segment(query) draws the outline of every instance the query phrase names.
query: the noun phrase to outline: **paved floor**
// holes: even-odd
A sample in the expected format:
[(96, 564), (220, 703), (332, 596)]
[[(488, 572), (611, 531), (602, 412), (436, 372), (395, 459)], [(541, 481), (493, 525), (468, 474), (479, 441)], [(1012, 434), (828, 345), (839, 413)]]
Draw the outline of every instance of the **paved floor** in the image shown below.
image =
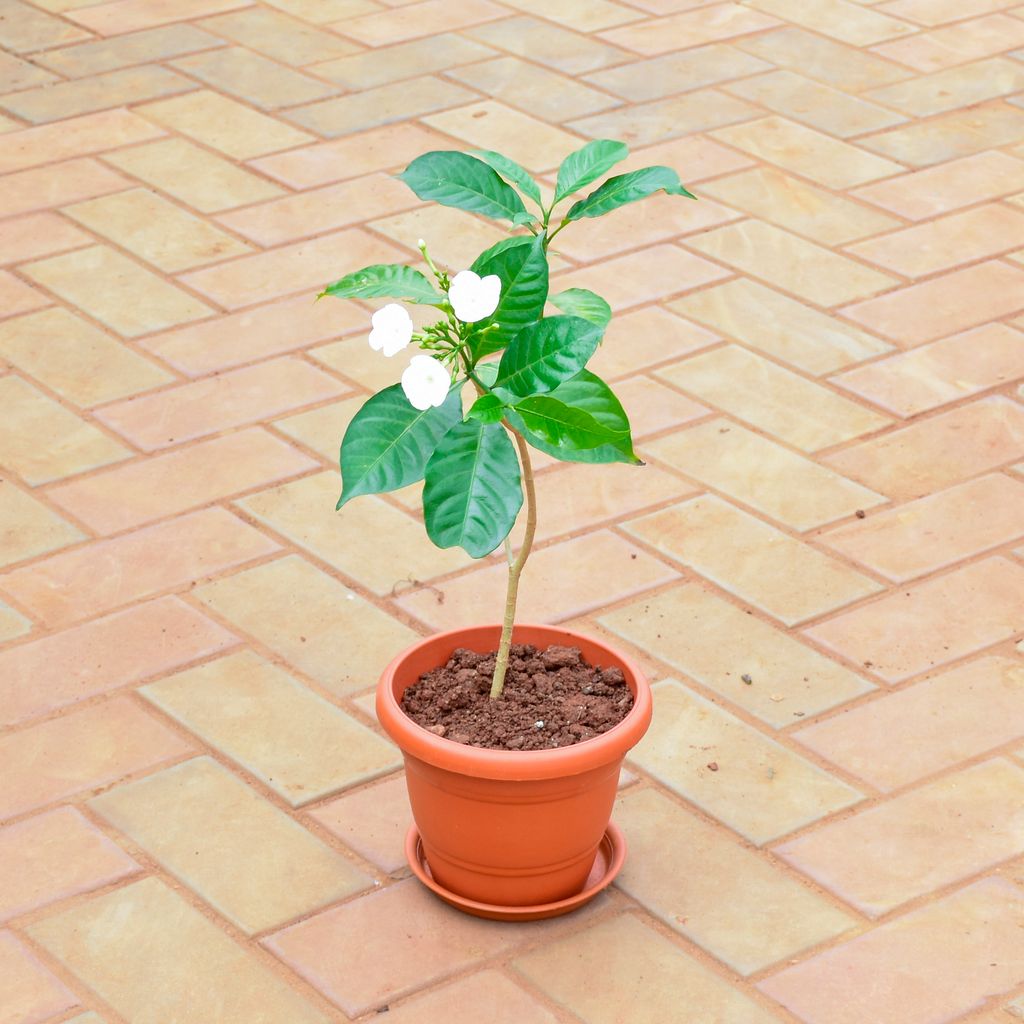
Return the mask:
[[(0, 0), (0, 725), (0, 1023), (305, 1024), (387, 1016), (395, 1024), (662, 1024), (994, 1024), (1024, 1017), (1024, 588), (1024, 9), (1012, 0), (501, 0), (114, 0)], [(377, 672), (401, 645), (438, 627), (499, 616), (502, 569), (425, 545), (414, 492), (359, 500), (335, 516), (338, 438), (363, 397), (399, 374), (366, 346), (367, 310), (309, 298), (328, 281), (367, 262), (413, 259), (418, 236), (457, 270), (497, 236), (474, 217), (423, 205), (389, 175), (427, 148), (501, 148), (547, 179), (565, 153), (593, 136), (627, 138), (633, 166), (670, 163), (702, 200), (661, 199), (560, 235), (559, 280), (603, 292), (619, 314), (594, 369), (617, 383), (648, 467), (543, 468), (541, 535), (521, 613), (614, 636), (658, 679), (655, 726), (635, 753), (616, 814), (633, 852), (617, 886), (576, 917), (518, 928), (478, 922), (449, 911), (409, 879), (399, 847), (408, 816), (396, 755), (374, 726), (370, 696)]]

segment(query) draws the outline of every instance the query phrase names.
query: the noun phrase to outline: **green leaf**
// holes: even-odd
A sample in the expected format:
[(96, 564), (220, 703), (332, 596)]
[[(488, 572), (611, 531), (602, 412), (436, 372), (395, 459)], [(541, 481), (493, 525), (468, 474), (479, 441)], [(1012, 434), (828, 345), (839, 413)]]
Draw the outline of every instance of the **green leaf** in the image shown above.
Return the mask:
[(442, 548), (461, 546), (473, 557), (483, 557), (495, 549), (511, 531), (523, 501), (518, 458), (507, 432), (499, 425), (469, 421), (455, 424), (445, 435), (427, 464), (423, 497), (424, 516), (428, 535), (435, 545)]
[(590, 290), (579, 288), (571, 288), (551, 297), (548, 301), (567, 314), (585, 319), (596, 325), (603, 331), (611, 321), (612, 311), (606, 300)]
[(558, 399), (545, 394), (523, 398), (515, 404), (515, 409), (531, 432), (539, 435), (556, 448), (569, 448), (575, 450), (588, 450), (607, 444), (618, 444), (628, 436), (626, 431), (616, 429), (603, 425), (588, 412), (568, 405)]
[(675, 171), (667, 167), (655, 166), (610, 178), (597, 190), (575, 204), (568, 211), (565, 220), (572, 221), (585, 217), (598, 217), (628, 203), (642, 199), (658, 191), (664, 191), (669, 194), (697, 198), (682, 186)]
[(629, 431), (629, 420), (619, 401), (605, 382), (587, 370), (583, 370), (575, 377), (559, 386), (547, 396), (557, 400), (568, 406), (588, 413), (603, 426), (619, 434), (625, 429), (627, 439), (616, 444), (610, 443), (587, 449), (562, 447), (552, 444), (530, 429), (515, 410), (507, 410), (507, 417), (511, 425), (522, 433), (533, 447), (564, 461), (591, 463), (624, 462), (634, 464), (642, 464), (633, 451)]
[(506, 389), (516, 395), (525, 397), (550, 391), (579, 372), (596, 349), (600, 336), (600, 330), (586, 319), (570, 316), (557, 316), (543, 319), (522, 329), (511, 342), (502, 356), (494, 386)]
[(493, 394), (484, 394), (477, 399), (467, 413), (467, 418), (484, 423), (498, 423), (505, 415), (505, 404), (500, 396)]
[(453, 389), (441, 406), (419, 411), (411, 405), (398, 383), (372, 396), (358, 411), (345, 432), (340, 457), (343, 490), (337, 505), (338, 509), (356, 496), (394, 490), (421, 479), (426, 465), (438, 442), (452, 426), (461, 419), (461, 397), (458, 389)]
[(326, 288), (318, 297), (326, 295), (340, 298), (357, 299), (384, 296), (403, 298), (416, 303), (435, 305), (445, 302), (444, 296), (440, 295), (422, 273), (412, 268), (398, 264), (384, 264), (367, 266), (340, 279)]
[(542, 199), (539, 186), (527, 170), (517, 163), (497, 152), (485, 150), (475, 150), (472, 154), (486, 163), (507, 181), (515, 185), (526, 195), (542, 207)]
[(470, 268), (481, 276), (485, 276), (479, 268), (484, 265), (494, 257), (508, 249), (524, 245), (530, 245), (533, 241), (533, 236), (521, 235), (502, 239), (487, 249), (479, 255)]
[[(508, 246), (485, 259), (478, 259), (471, 268), (481, 276), (497, 274), (503, 283), (498, 306), (492, 316), (476, 324), (477, 330), (470, 338), (474, 359), (495, 352), (507, 346), (521, 329), (541, 318), (548, 293), (548, 268), (543, 235), (537, 235), (525, 245)], [(492, 324), (499, 324), (499, 329), (481, 335), (480, 331)]]
[(597, 140), (587, 144), (567, 157), (559, 167), (554, 200), (555, 204), (603, 175), (613, 166), (628, 156), (629, 150), (624, 143), (612, 140)]
[(398, 177), (407, 184), (419, 198), (462, 209), (496, 219), (517, 222), (517, 217), (528, 213), (518, 193), (501, 179), (497, 173), (484, 162), (468, 154), (452, 151), (431, 151), (417, 158)]

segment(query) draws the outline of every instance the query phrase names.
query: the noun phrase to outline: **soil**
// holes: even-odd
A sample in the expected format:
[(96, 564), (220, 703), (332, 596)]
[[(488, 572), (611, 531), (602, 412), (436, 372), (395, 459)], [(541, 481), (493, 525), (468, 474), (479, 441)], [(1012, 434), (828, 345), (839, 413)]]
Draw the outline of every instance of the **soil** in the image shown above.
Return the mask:
[(419, 681), (406, 689), (401, 702), (402, 709), (415, 723), (448, 740), (478, 747), (506, 750), (536, 750), (567, 746), (593, 738), (621, 722), (633, 706), (633, 697), (619, 668), (597, 668), (586, 662), (578, 648), (554, 645), (542, 650), (529, 645), (512, 645), (503, 697), (491, 701), (489, 694), (497, 652), (482, 654), (460, 648), (454, 651), (447, 664), (424, 674)]

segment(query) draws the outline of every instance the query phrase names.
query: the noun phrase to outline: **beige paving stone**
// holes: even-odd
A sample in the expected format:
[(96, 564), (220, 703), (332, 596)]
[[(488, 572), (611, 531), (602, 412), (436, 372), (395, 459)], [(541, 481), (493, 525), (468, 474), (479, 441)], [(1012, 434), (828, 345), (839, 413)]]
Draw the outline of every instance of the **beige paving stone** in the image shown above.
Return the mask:
[(458, 9), (445, 8), (442, 0), (425, 0), (408, 9), (384, 10), (341, 22), (337, 27), (347, 36), (369, 47), (378, 47), (432, 34), (441, 18), (446, 28), (457, 30), (504, 17), (507, 12), (501, 7), (486, 0), (464, 0)]
[(975, 154), (862, 187), (854, 191), (852, 195), (915, 221), (957, 209), (963, 206), (1009, 194), (1024, 186), (1024, 163), (996, 149)]
[[(748, 993), (730, 984), (632, 914), (621, 914), (562, 940), (551, 942), (516, 959), (513, 966), (545, 994), (589, 1024), (612, 1024), (630, 1018), (667, 1021), (683, 1005), (696, 1017), (728, 1024), (773, 1024), (778, 1018), (757, 1004)], [(601, 962), (602, 983), (594, 985), (593, 964)], [(658, 984), (650, 984), (650, 976), (658, 977)]]
[(830, 250), (759, 220), (746, 220), (737, 224), (724, 226), (687, 240), (686, 244), (700, 252), (746, 273), (761, 277), (780, 288), (824, 307), (834, 306), (886, 290), (900, 284), (897, 279), (845, 258)]
[(43, 212), (28, 215), (0, 222), (0, 265), (17, 263), (92, 243), (92, 238), (55, 213)]
[(482, 43), (524, 58), (528, 58), (572, 76), (628, 60), (631, 55), (627, 50), (602, 42), (601, 38), (564, 29), (546, 20), (523, 16), (480, 25), (464, 30), (462, 34)]
[(773, 115), (755, 121), (719, 129), (711, 133), (712, 137), (746, 152), (755, 157), (833, 189), (845, 189), (896, 174), (904, 169), (899, 163), (865, 152), (859, 144), (855, 146), (778, 116)]
[(559, 8), (552, 12), (542, 0), (510, 0), (506, 5), (522, 11), (526, 11), (541, 17), (548, 17), (552, 20), (583, 32), (591, 32), (628, 22), (640, 20), (638, 13), (631, 8), (605, 0), (570, 0)]
[(0, 107), (31, 123), (44, 123), (59, 120), (66, 116), (80, 115), (127, 104), (131, 102), (141, 102), (190, 91), (196, 87), (193, 81), (159, 65), (147, 66), (127, 68), (81, 79), (42, 86), (0, 97)]
[(796, 530), (805, 531), (885, 502), (885, 498), (784, 447), (727, 420), (715, 419), (646, 443), (644, 451), (699, 482), (747, 505)]
[(5, 317), (28, 312), (49, 304), (49, 298), (38, 290), (23, 283), (12, 275), (0, 270), (0, 306)]
[(250, 1024), (255, 1021), (287, 1021), (291, 1024), (325, 1024), (329, 1018), (272, 971), (263, 960), (241, 946), (157, 878), (148, 878), (74, 906), (30, 926), (31, 937), (72, 971), (120, 1015), (136, 1024), (151, 1024), (170, 1019), (216, 1020), (225, 1024)]
[(295, 555), (195, 588), (193, 592), (204, 605), (260, 641), (285, 661), (341, 697), (374, 684), (380, 672), (397, 653), (418, 638), (413, 631)]
[(340, 442), (349, 423), (366, 399), (362, 394), (318, 407), (318, 408), (279, 419), (274, 422), (275, 428), (316, 453), (333, 466), (338, 461)]
[[(887, 792), (1013, 741), (1024, 732), (1021, 695), (1024, 690), (1024, 664), (1018, 658), (982, 657), (793, 733), (793, 737), (829, 761)], [(902, 740), (896, 745), (891, 740), (897, 731)]]
[(966, 656), (1020, 632), (1024, 625), (1021, 608), (1024, 594), (1024, 568), (1005, 559), (993, 557), (966, 566), (950, 573), (888, 594), (880, 600), (842, 614), (806, 630), (808, 637), (858, 663), (871, 662), (871, 670), (889, 683), (896, 683), (932, 668)]
[(837, 245), (898, 227), (900, 222), (862, 204), (856, 203), (773, 168), (760, 167), (706, 183), (701, 189), (702, 196), (710, 195), (753, 216), (826, 245)]
[(4, 7), (4, 18), (0, 30), (0, 44), (7, 50), (17, 53), (28, 53), (89, 38), (88, 34), (67, 21), (53, 16), (21, 0), (6, 0)]
[(751, 5), (757, 9), (780, 17), (854, 46), (867, 46), (914, 32), (914, 27), (899, 19), (841, 0), (816, 0), (796, 10), (782, 0), (751, 0)]
[[(333, 470), (304, 478), (251, 496), (238, 504), (255, 519), (380, 596), (388, 597), (412, 585), (472, 565), (472, 560), (459, 548), (444, 550), (434, 547), (426, 538), (422, 524), (376, 496), (365, 496), (339, 513), (335, 511), (340, 483), (337, 472)], [(363, 545), (358, 539), (382, 529), (390, 539), (385, 547)]]
[(926, 117), (981, 102), (1021, 90), (1024, 86), (1024, 68), (1019, 62), (1002, 58), (990, 59), (943, 70), (869, 92), (871, 98), (918, 117)]
[(250, 253), (251, 247), (214, 227), (206, 221), (183, 211), (177, 206), (147, 189), (133, 189), (114, 195), (92, 200), (66, 207), (63, 212), (95, 233), (105, 237), (159, 269), (172, 273)]
[(7, 92), (39, 85), (57, 80), (55, 76), (45, 70), (34, 62), (19, 59), (12, 54), (2, 53), (0, 57), (0, 91)]
[(893, 340), (901, 347), (908, 347), (949, 335), (1016, 312), (1024, 306), (1024, 270), (993, 259), (898, 289), (878, 297), (861, 301), (843, 309), (843, 315)]
[(155, 766), (186, 754), (190, 749), (181, 739), (126, 698), (116, 697), (101, 704), (93, 705), (0, 738), (0, 766), (8, 783), (0, 799), (0, 820), (109, 784), (130, 773)]
[(356, 16), (378, 8), (378, 4), (373, 0), (268, 0), (270, 5), (307, 22), (320, 24), (336, 20), (343, 17)]
[(397, 773), (380, 782), (341, 796), (310, 811), (310, 816), (338, 837), (345, 844), (385, 872), (393, 874), (405, 868), (407, 863), (404, 850), (406, 834), (412, 819), (404, 773)]
[(649, 731), (630, 756), (631, 761), (655, 779), (758, 846), (860, 801), (862, 794), (673, 679), (655, 683), (655, 719)]
[(27, 264), (22, 269), (26, 275), (123, 335), (133, 337), (205, 317), (212, 312), (210, 307), (139, 265), (115, 249), (104, 245), (95, 246)]
[(975, 18), (960, 24), (945, 26), (878, 46), (876, 52), (907, 65), (920, 72), (931, 72), (1002, 52), (1024, 42), (1024, 30), (1017, 19), (1002, 13), (996, 13), (983, 17)]
[(0, 643), (15, 639), (31, 631), (33, 625), (31, 621), (5, 603), (0, 600)]
[(0, 324), (0, 355), (57, 394), (84, 408), (145, 391), (174, 380), (172, 375), (96, 328), (62, 308), (53, 308), (18, 317)]
[(7, 566), (74, 543), (85, 538), (84, 534), (75, 526), (53, 512), (49, 507), (18, 487), (11, 480), (0, 480), (0, 521), (3, 525), (0, 535), (0, 566)]
[(248, 771), (295, 808), (399, 767), (402, 760), (396, 748), (296, 681), (293, 677), (247, 649), (152, 683), (142, 689), (143, 695), (171, 717)]
[(392, 246), (360, 229), (348, 229), (239, 259), (223, 265), (192, 272), (181, 279), (186, 283), (231, 310), (279, 296), (304, 291), (312, 287), (321, 289), (338, 275), (336, 267), (354, 267), (403, 260), (403, 254)]
[(867, 132), (880, 130), (906, 121), (907, 117), (867, 100), (819, 83), (788, 70), (777, 70), (726, 85), (726, 91), (758, 104), (795, 121), (804, 123), (829, 135), (847, 138)]
[(342, 38), (329, 29), (310, 24), (305, 20), (260, 6), (250, 5), (245, 9), (205, 19), (202, 26), (249, 49), (263, 54), (285, 64), (300, 66), (328, 60), (356, 52), (358, 48), (350, 41)]
[(885, 589), (881, 585), (828, 556), (713, 495), (694, 498), (627, 523), (624, 530), (651, 545), (669, 557), (688, 566), (743, 601), (760, 608), (789, 626), (824, 614)]
[(990, 396), (930, 417), (827, 456), (826, 461), (842, 473), (861, 481), (877, 491), (899, 500), (918, 498), (1019, 458), (1024, 449), (1024, 412), (1018, 404), (1000, 396)]
[(963, 3), (958, 0), (889, 0), (882, 9), (887, 13), (927, 26), (934, 26), (974, 16), (990, 13), (1013, 6), (1012, 0), (967, 0)]
[(217, 13), (244, 5), (247, 0), (113, 0), (99, 5), (90, 5), (89, 9), (79, 11), (69, 16), (101, 35), (108, 36), (140, 30), (159, 25)]
[(9, 920), (26, 912), (117, 881), (140, 870), (139, 865), (73, 807), (63, 807), (0, 829), (0, 850), (8, 873), (0, 881), (0, 919)]
[(0, 723), (7, 725), (191, 663), (236, 645), (238, 638), (174, 596), (168, 596), (0, 651)]
[(5, 1024), (36, 1024), (48, 1019), (55, 1014), (60, 1014), (78, 1005), (77, 999), (11, 931), (0, 931), (0, 1023)]
[(745, 976), (845, 932), (855, 924), (857, 920), (790, 876), (774, 862), (763, 859), (723, 830), (708, 824), (654, 788), (632, 788), (620, 797), (613, 815), (630, 843), (631, 855), (616, 885), (667, 924)]
[(1001, 474), (982, 476), (890, 510), (884, 510), (863, 521), (854, 522), (821, 535), (819, 540), (883, 575), (901, 582), (1014, 541), (1024, 534), (1024, 484)]
[(1003, 879), (989, 878), (920, 908), (760, 982), (758, 987), (810, 1024), (855, 1024), (867, 1020), (885, 1020), (897, 1024), (925, 1024), (981, 1007), (987, 998), (1018, 986), (1024, 971), (1018, 939), (1024, 916), (1024, 893)]
[(89, 807), (141, 847), (171, 873), (247, 934), (266, 930), (372, 886), (370, 878), (211, 758), (200, 757), (117, 787), (91, 800)]
[(281, 198), (223, 215), (219, 219), (220, 223), (265, 247), (272, 246), (383, 216), (418, 205), (419, 201), (403, 183), (388, 175), (378, 173)]
[[(52, 500), (100, 533), (113, 533), (182, 512), (316, 468), (315, 462), (260, 428), (252, 428), (205, 441), (180, 450), (159, 455), (53, 488), (48, 492)], [(110, 493), (118, 494), (117, 502), (110, 502)]]
[(278, 186), (184, 139), (173, 138), (124, 149), (104, 155), (104, 160), (136, 178), (165, 192), (201, 213), (218, 212), (232, 207), (275, 198), (283, 194)]
[(245, 160), (312, 142), (311, 136), (274, 118), (257, 112), (243, 104), (206, 89), (202, 89), (182, 96), (146, 104), (139, 109), (158, 123), (236, 159)]
[(276, 552), (278, 544), (222, 508), (208, 508), (188, 515), (57, 554), (0, 576), (0, 587), (18, 601), (20, 605), (49, 626), (59, 626), (174, 588), (180, 587)]
[(728, 345), (684, 360), (654, 372), (666, 381), (795, 447), (812, 452), (881, 428), (889, 423), (887, 419), (738, 346)]
[(673, 139), (657, 144), (636, 149), (615, 169), (621, 172), (635, 170), (652, 165), (665, 165), (682, 169), (683, 176), (690, 182), (700, 181), (731, 171), (742, 169), (752, 165), (750, 158), (700, 135)]
[[(622, 599), (677, 578), (679, 573), (607, 530), (600, 530), (538, 550), (531, 556), (529, 573), (521, 580), (518, 619), (525, 622), (555, 622), (581, 615), (609, 602)], [(500, 621), (507, 581), (507, 568), (502, 564), (492, 564), (442, 583), (417, 589), (397, 600), (399, 607), (434, 629), (450, 629), (465, 625)], [(565, 573), (566, 564), (575, 567), (571, 576)]]
[(0, 378), (0, 448), (4, 453), (4, 464), (32, 486), (48, 482), (121, 460), (129, 456), (128, 450), (15, 375), (9, 374)]
[(646, 56), (684, 49), (752, 33), (776, 26), (778, 21), (737, 3), (721, 3), (703, 7), (697, 11), (686, 11), (603, 32), (601, 38)]
[(0, 180), (0, 217), (9, 217), (38, 210), (46, 209), (121, 190), (130, 184), (125, 178), (94, 160), (83, 158), (4, 175)]

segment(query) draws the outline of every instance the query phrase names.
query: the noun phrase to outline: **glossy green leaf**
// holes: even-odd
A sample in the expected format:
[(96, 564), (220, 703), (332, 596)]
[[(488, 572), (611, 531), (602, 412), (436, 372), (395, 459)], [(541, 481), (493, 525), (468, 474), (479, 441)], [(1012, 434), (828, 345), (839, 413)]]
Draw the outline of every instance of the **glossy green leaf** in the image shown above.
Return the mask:
[(607, 301), (592, 291), (580, 288), (571, 288), (551, 297), (548, 301), (567, 314), (585, 319), (596, 325), (603, 331), (611, 321), (612, 311)]
[(565, 219), (570, 222), (586, 217), (597, 217), (632, 202), (637, 201), (659, 191), (664, 191), (669, 194), (695, 198), (680, 182), (677, 173), (668, 167), (655, 166), (610, 178), (597, 190), (571, 207)]
[(486, 150), (475, 150), (473, 155), (485, 162), (507, 181), (518, 187), (523, 193), (538, 204), (543, 204), (539, 186), (527, 170), (517, 163), (497, 152)]
[(343, 488), (337, 508), (359, 495), (391, 491), (421, 479), (426, 465), (438, 442), (454, 424), (461, 420), (461, 399), (458, 389), (453, 389), (442, 406), (419, 411), (411, 405), (398, 383), (378, 393), (364, 403), (347, 428), (341, 447), (340, 459)]
[(367, 266), (340, 279), (327, 287), (318, 297), (327, 295), (339, 298), (358, 299), (387, 296), (401, 298), (417, 303), (435, 305), (444, 302), (444, 296), (440, 295), (422, 273), (412, 268), (399, 264), (384, 264)]
[[(528, 244), (507, 247), (484, 259), (478, 259), (471, 268), (481, 276), (497, 273), (502, 283), (501, 296), (494, 314), (476, 325), (477, 330), (471, 337), (474, 359), (495, 352), (507, 346), (521, 329), (541, 318), (548, 293), (548, 264), (542, 236), (529, 239)], [(498, 324), (500, 328), (481, 336), (480, 331), (493, 324)]]
[(611, 140), (594, 140), (568, 156), (562, 163), (558, 172), (554, 202), (558, 202), (602, 176), (613, 166), (629, 155), (628, 147), (622, 142)]
[(505, 404), (501, 396), (493, 394), (484, 394), (477, 399), (467, 413), (467, 418), (477, 420), (483, 423), (498, 423), (505, 415)]
[(623, 441), (628, 433), (601, 424), (595, 417), (581, 409), (570, 406), (561, 401), (546, 394), (520, 399), (515, 405), (515, 410), (531, 432), (538, 435), (556, 448), (569, 448), (575, 450), (589, 450), (605, 444), (614, 445)]
[(485, 265), (494, 257), (508, 249), (531, 244), (534, 240), (533, 236), (520, 235), (501, 239), (478, 256), (470, 268), (482, 276), (481, 266)]
[(522, 329), (509, 344), (500, 361), (495, 387), (503, 388), (519, 396), (529, 396), (549, 392), (578, 373), (594, 353), (601, 335), (600, 329), (587, 320), (572, 316), (557, 316), (545, 318)]
[(480, 558), (494, 550), (511, 531), (523, 501), (518, 460), (514, 447), (505, 429), (497, 424), (486, 424), (471, 420), (454, 424), (441, 440), (426, 466), (423, 505), (427, 533), (434, 544), (442, 548), (461, 546), (473, 557)]
[(517, 222), (518, 216), (528, 214), (519, 194), (483, 161), (467, 154), (453, 151), (431, 151), (417, 158), (398, 177), (407, 184), (419, 198), (462, 209), (496, 219)]

